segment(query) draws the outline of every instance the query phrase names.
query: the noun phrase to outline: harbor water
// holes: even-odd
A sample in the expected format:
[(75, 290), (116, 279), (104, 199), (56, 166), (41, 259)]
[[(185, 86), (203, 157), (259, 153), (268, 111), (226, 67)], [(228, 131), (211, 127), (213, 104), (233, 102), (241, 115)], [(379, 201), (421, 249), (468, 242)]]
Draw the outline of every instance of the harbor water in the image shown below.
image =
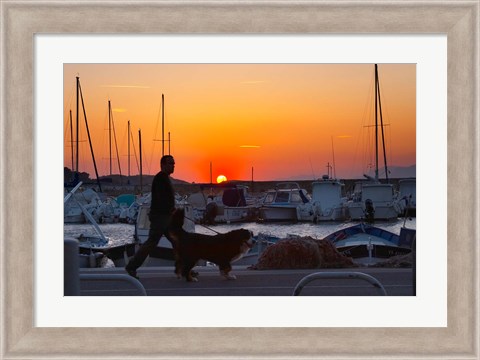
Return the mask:
[[(294, 223), (264, 223), (251, 222), (247, 223), (218, 224), (206, 226), (195, 224), (195, 231), (204, 234), (213, 235), (216, 233), (224, 233), (235, 229), (244, 228), (252, 231), (255, 236), (261, 233), (281, 238), (284, 238), (290, 235), (307, 236), (318, 239), (322, 239), (331, 233), (358, 223), (359, 222), (336, 222), (314, 223), (310, 222)], [(100, 229), (109, 240), (109, 246), (116, 246), (134, 242), (134, 225), (121, 223), (115, 223), (113, 224), (99, 224)], [(401, 228), (405, 225), (406, 228), (416, 229), (416, 218), (407, 219), (399, 218), (397, 220), (385, 222), (378, 221), (373, 225), (399, 235)], [(95, 230), (91, 224), (64, 224), (64, 236), (69, 237), (77, 237), (81, 235), (87, 236), (96, 234)]]

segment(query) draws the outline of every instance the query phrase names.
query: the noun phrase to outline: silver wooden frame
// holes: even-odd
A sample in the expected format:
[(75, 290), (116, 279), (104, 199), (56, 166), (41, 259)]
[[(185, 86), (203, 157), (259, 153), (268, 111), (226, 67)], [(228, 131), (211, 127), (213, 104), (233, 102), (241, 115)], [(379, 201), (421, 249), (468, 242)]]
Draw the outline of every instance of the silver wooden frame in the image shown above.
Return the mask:
[[(479, 41), (479, 1), (417, 1), (397, 0), (385, 1), (160, 1), (17, 1), (1, 0), (1, 126), (0, 130), (1, 210), (1, 359), (186, 358), (326, 358), (479, 359), (479, 225), (478, 199)], [(448, 327), (444, 328), (182, 328), (101, 328), (37, 328), (33, 326), (33, 234), (34, 213), (33, 208), (35, 167), (33, 153), (34, 110), (33, 105), (33, 37), (39, 33), (173, 33), (407, 33), (411, 34), (444, 33), (448, 38), (448, 145), (448, 260)], [(108, 12), (109, 22), (102, 21)]]

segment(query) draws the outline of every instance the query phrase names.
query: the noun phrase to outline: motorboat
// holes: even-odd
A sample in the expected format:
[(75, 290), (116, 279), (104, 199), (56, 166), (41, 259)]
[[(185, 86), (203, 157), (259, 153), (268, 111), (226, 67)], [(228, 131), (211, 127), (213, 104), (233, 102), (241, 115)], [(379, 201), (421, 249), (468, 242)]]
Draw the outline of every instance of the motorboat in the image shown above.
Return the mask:
[(283, 183), (278, 183), (274, 189), (268, 190), (261, 206), (259, 209), (259, 219), (266, 222), (281, 221), (295, 222), (298, 221), (312, 221), (314, 217), (314, 208), (311, 200), (306, 191), (306, 190), (300, 188), (297, 182), (285, 182)]
[(315, 213), (314, 221), (342, 221), (347, 218), (347, 214), (346, 197), (342, 196), (342, 191), (345, 185), (338, 180), (330, 178), (328, 175), (324, 175), (321, 180), (312, 183), (312, 200)]
[(190, 195), (187, 200), (193, 207), (193, 218), (196, 223), (201, 224), (230, 223), (252, 221), (256, 220), (258, 216), (258, 206), (256, 200), (248, 196), (248, 187), (234, 184), (210, 184), (201, 186), (201, 191)]
[(399, 189), (397, 201), (399, 208), (399, 216), (416, 216), (416, 179), (402, 179), (398, 181)]
[(355, 190), (352, 200), (347, 202), (348, 212), (351, 220), (364, 220), (368, 222), (372, 222), (376, 220), (389, 220), (396, 219), (400, 210), (399, 206), (394, 197), (393, 185), (389, 184), (375, 183), (362, 183), (355, 186), (360, 185), (360, 189)]
[(416, 230), (402, 227), (399, 235), (369, 224), (361, 223), (334, 232), (323, 238), (330, 241), (334, 244), (338, 251), (351, 258), (357, 263), (367, 265), (375, 264), (386, 260), (394, 256), (409, 254), (412, 249), (412, 244), (416, 235)]

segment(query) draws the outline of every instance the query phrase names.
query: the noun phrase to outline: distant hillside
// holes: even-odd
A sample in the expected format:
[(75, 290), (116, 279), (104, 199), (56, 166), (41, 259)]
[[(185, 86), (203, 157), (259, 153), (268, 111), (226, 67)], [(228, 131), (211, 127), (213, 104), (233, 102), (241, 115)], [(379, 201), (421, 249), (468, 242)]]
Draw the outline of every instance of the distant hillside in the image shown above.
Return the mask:
[[(394, 178), (398, 179), (405, 178), (416, 178), (416, 165), (413, 165), (404, 167), (396, 166), (389, 166), (389, 178)], [(276, 179), (274, 180), (279, 181), (301, 181), (305, 179), (310, 179), (312, 180), (320, 178), (324, 174), (319, 175), (318, 173), (314, 175), (306, 173), (300, 173), (298, 174), (293, 174), (287, 178), (288, 177)], [(356, 173), (355, 175), (345, 176), (346, 177), (336, 176), (343, 179), (352, 179), (350, 180), (359, 179), (363, 179), (363, 173)], [(379, 172), (379, 177), (384, 180), (385, 177), (385, 169), (380, 167)], [(367, 175), (374, 177), (374, 172), (370, 171)]]
[[(127, 180), (130, 185), (140, 185), (140, 176), (138, 175), (128, 177), (124, 175), (120, 176), (121, 175), (112, 175), (110, 176), (101, 176), (99, 180), (103, 183), (109, 183), (113, 185), (127, 184)], [(151, 184), (155, 175), (142, 175), (142, 182), (145, 186), (145, 184)], [(189, 184), (188, 182), (171, 177), (172, 184)]]

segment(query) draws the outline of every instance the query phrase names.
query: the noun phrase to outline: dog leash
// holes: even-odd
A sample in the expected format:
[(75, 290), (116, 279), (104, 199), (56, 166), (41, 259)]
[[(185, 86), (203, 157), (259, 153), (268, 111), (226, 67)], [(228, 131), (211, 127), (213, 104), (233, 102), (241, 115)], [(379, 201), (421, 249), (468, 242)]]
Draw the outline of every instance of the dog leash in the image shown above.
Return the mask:
[[(217, 234), (219, 234), (221, 233), (213, 229), (202, 224), (197, 224)], [(249, 244), (246, 240), (244, 243), (250, 248), (254, 247), (252, 246), (254, 245)], [(185, 219), (189, 220), (195, 223), (194, 220), (186, 216), (185, 215)]]
[[(196, 224), (199, 225), (217, 234), (219, 234), (221, 233), (213, 229), (202, 224)], [(192, 219), (186, 216), (185, 215), (185, 219), (189, 220), (195, 223), (196, 222)]]

